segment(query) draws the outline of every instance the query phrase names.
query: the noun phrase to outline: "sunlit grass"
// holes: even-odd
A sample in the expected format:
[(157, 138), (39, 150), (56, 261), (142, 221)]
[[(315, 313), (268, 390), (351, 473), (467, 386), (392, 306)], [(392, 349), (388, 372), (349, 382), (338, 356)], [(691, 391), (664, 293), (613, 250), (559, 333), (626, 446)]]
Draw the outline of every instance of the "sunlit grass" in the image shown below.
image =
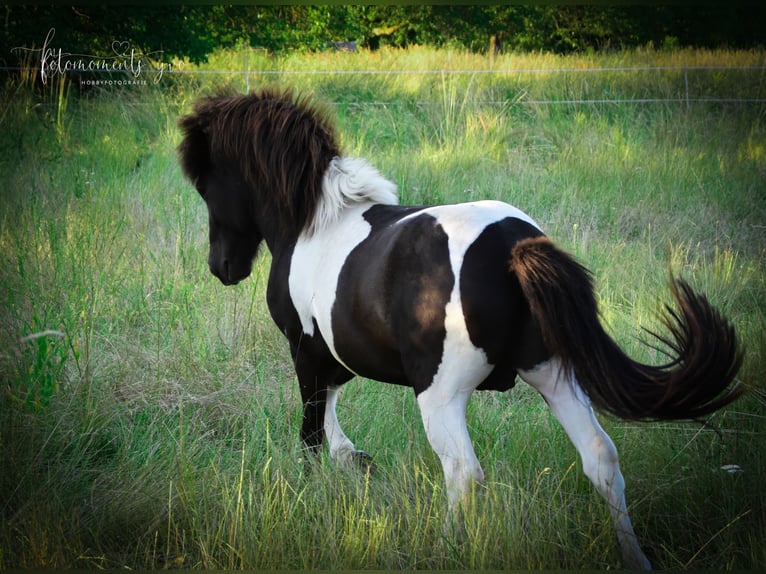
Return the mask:
[[(0, 567), (159, 568), (435, 568), (613, 568), (621, 563), (607, 509), (580, 470), (575, 451), (541, 399), (524, 384), (505, 394), (477, 394), (469, 405), (469, 426), (487, 477), (460, 533), (449, 530), (439, 459), (430, 451), (411, 390), (358, 379), (345, 388), (337, 411), (346, 433), (378, 462), (373, 477), (333, 465), (326, 454), (309, 463), (298, 441), (300, 401), (286, 343), (270, 319), (264, 301), (269, 254), (259, 255), (250, 281), (225, 289), (206, 270), (207, 223), (203, 205), (177, 168), (175, 120), (216, 78), (185, 76), (153, 91), (75, 96), (64, 87), (42, 97), (20, 87), (2, 101), (0, 244)], [(756, 104), (727, 105), (691, 103), (531, 106), (527, 101), (621, 95), (677, 98), (682, 72), (486, 75), (475, 70), (641, 66), (762, 65), (762, 52), (657, 51), (569, 56), (509, 54), (496, 58), (420, 49), (278, 58), (251, 51), (246, 64), (253, 70), (382, 70), (382, 75), (251, 75), (251, 86), (288, 82), (324, 101), (337, 121), (345, 152), (366, 157), (399, 186), (402, 203), (441, 203), (487, 198), (507, 200), (528, 212), (558, 241), (594, 271), (603, 318), (618, 341), (636, 358), (662, 363), (666, 357), (640, 343), (666, 300), (668, 267), (700, 289), (733, 320), (748, 351), (740, 378), (752, 389), (748, 397), (711, 418), (711, 426), (680, 423), (637, 425), (602, 418), (621, 451), (629, 501), (640, 540), (657, 567), (756, 568), (764, 566), (763, 473), (766, 269), (763, 109)], [(700, 94), (731, 88), (730, 77), (698, 72)], [(239, 69), (245, 54), (218, 53), (203, 69)], [(746, 96), (763, 97), (757, 73), (744, 74), (737, 88)], [(397, 70), (451, 70), (474, 73), (396, 74)], [(244, 77), (217, 78), (243, 88)], [(729, 474), (720, 468), (737, 463), (744, 472)]]

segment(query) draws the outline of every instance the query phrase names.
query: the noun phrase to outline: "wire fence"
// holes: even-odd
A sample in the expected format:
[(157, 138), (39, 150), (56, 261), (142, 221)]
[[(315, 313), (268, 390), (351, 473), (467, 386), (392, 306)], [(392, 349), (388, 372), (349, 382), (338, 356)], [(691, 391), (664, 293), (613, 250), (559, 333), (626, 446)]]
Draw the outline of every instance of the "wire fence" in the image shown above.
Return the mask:
[[(577, 97), (544, 99), (533, 97), (522, 91), (510, 102), (516, 104), (549, 106), (564, 105), (645, 104), (660, 103), (680, 103), (688, 105), (695, 103), (755, 104), (766, 103), (766, 66), (744, 65), (674, 65), (670, 66), (595, 67), (521, 68), (450, 69), (445, 68), (372, 70), (368, 69), (280, 70), (232, 69), (221, 70), (143, 69), (140, 75), (151, 78), (137, 81), (137, 77), (129, 72), (113, 72), (105, 70), (86, 70), (79, 80), (81, 86), (106, 87), (158, 84), (163, 76), (176, 77), (218, 77), (238, 80), (248, 92), (259, 80), (269, 79), (271, 82), (285, 77), (293, 84), (297, 78), (339, 77), (359, 77), (438, 76), (492, 76), (497, 78), (532, 77), (530, 81), (543, 76), (595, 76), (609, 74), (650, 74), (655, 76), (676, 74), (681, 85), (675, 87), (673, 96), (663, 95), (643, 97)], [(732, 94), (730, 90), (737, 90), (737, 86), (730, 86), (726, 94), (699, 94), (690, 81), (690, 74), (713, 73), (724, 74), (743, 73), (750, 76), (749, 87), (750, 95)], [(402, 103), (397, 100), (361, 100), (352, 102), (345, 101), (327, 102), (333, 104), (350, 103), (367, 106), (388, 106)], [(20, 67), (0, 67), (0, 72), (32, 75), (41, 73), (40, 69)], [(509, 99), (476, 100), (476, 103), (486, 105), (508, 105)], [(413, 102), (419, 106), (437, 103), (428, 99)], [(92, 75), (95, 79), (86, 79), (84, 74)], [(67, 71), (53, 72), (64, 75)]]
[[(729, 66), (717, 65), (678, 65), (674, 66), (626, 66), (583, 68), (575, 67), (541, 68), (446, 69), (400, 70), (370, 70), (366, 69), (316, 70), (173, 70), (173, 74), (232, 76), (241, 76), (248, 92), (254, 80), (261, 78), (284, 78), (331, 76), (384, 76), (490, 76), (501, 77), (559, 75), (642, 74), (681, 73), (682, 84), (676, 97), (629, 97), (607, 98), (601, 97), (581, 98), (545, 99), (522, 97), (516, 98), (513, 102), (529, 105), (579, 105), (677, 103), (689, 104), (702, 102), (721, 103), (740, 103), (747, 104), (766, 103), (766, 66), (740, 65)], [(691, 86), (689, 76), (696, 72), (743, 72), (760, 77), (757, 97), (697, 95)], [(362, 105), (375, 106), (395, 105), (396, 101), (376, 101), (357, 102)], [(488, 105), (505, 105), (509, 100), (484, 100), (476, 103)], [(435, 102), (418, 100), (417, 105), (427, 105)]]

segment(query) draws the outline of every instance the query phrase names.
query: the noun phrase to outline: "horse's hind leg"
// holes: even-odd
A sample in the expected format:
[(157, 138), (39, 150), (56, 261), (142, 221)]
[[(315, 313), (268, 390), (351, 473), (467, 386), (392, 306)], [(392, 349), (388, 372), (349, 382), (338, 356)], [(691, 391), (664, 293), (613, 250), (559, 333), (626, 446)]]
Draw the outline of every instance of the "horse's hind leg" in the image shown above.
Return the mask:
[(584, 472), (609, 504), (626, 567), (633, 569), (650, 569), (651, 565), (638, 544), (627, 509), (624, 492), (625, 482), (619, 466), (617, 451), (613, 442), (600, 425), (595, 416), (589, 400), (575, 380), (567, 380), (560, 374), (560, 363), (554, 359), (532, 370), (520, 372), (521, 377), (541, 393), (573, 443), (581, 457)]
[(440, 386), (435, 384), (419, 394), (417, 398), (426, 434), (430, 444), (440, 460), (443, 469), (450, 508), (455, 509), (460, 502), (465, 502), (471, 486), (476, 481), (483, 481), (484, 473), (475, 454), (468, 431), (466, 419), (466, 408), (471, 392), (462, 391), (445, 394)]

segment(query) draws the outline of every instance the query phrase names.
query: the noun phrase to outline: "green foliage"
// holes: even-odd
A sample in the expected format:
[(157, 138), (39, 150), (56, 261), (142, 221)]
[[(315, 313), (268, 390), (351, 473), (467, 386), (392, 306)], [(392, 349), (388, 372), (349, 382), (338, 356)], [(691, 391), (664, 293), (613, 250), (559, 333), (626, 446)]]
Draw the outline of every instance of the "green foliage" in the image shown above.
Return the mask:
[(1, 59), (17, 64), (25, 53), (12, 48), (42, 49), (48, 30), (55, 28), (55, 39), (47, 47), (66, 52), (110, 57), (123, 41), (140, 53), (201, 63), (216, 49), (250, 46), (276, 53), (320, 51), (335, 41), (356, 41), (358, 45), (375, 49), (385, 45), (404, 47), (418, 44), (486, 52), (493, 37), (494, 45), (507, 51), (531, 50), (564, 53), (633, 47), (649, 43), (678, 47), (751, 47), (763, 44), (760, 23), (766, 16), (763, 5), (707, 4), (700, 6), (666, 6), (448, 5), (307, 5), (123, 6), (88, 4), (80, 7), (18, 4), (6, 7), (0, 35)]
[[(251, 279), (236, 287), (223, 288), (206, 270), (207, 225), (204, 207), (177, 167), (175, 122), (199, 94), (213, 88), (207, 74), (181, 82), (134, 90), (77, 92), (53, 84), (42, 90), (20, 80), (6, 87), (0, 106), (0, 407), (0, 568), (504, 569), (615, 568), (620, 560), (607, 508), (581, 473), (574, 450), (540, 398), (524, 384), (505, 394), (477, 393), (469, 405), (469, 428), (487, 476), (460, 531), (447, 521), (440, 465), (425, 439), (413, 394), (407, 389), (361, 380), (345, 387), (337, 413), (347, 434), (378, 462), (373, 477), (336, 466), (325, 454), (307, 461), (298, 441), (300, 400), (285, 339), (272, 324), (264, 300), (269, 253), (257, 257)], [(647, 552), (657, 568), (764, 569), (764, 476), (766, 253), (764, 245), (766, 132), (762, 105), (691, 102), (535, 105), (528, 102), (677, 93), (677, 71), (616, 74), (452, 74), (447, 71), (486, 68), (487, 57), (460, 51), (420, 49), (273, 57), (249, 52), (261, 71), (369, 69), (381, 74), (260, 76), (252, 82), (291, 83), (332, 106), (346, 153), (366, 157), (399, 186), (402, 203), (433, 203), (488, 198), (507, 200), (533, 215), (555, 240), (578, 255), (595, 273), (602, 313), (612, 333), (632, 356), (656, 363), (667, 358), (639, 343), (640, 328), (657, 329), (655, 314), (665, 297), (668, 265), (706, 293), (733, 321), (748, 350), (740, 377), (751, 392), (705, 425), (674, 423), (639, 425), (601, 418), (620, 449), (634, 522)], [(761, 52), (639, 50), (609, 54), (497, 56), (497, 69), (515, 69), (609, 67), (675, 63), (731, 66), (763, 61)], [(763, 98), (759, 76), (719, 70), (689, 78), (696, 91), (716, 95), (736, 82), (739, 96)], [(243, 50), (213, 53), (208, 66), (238, 67)], [(436, 70), (445, 73), (397, 74), (395, 70)], [(739, 464), (740, 474), (720, 470), (725, 464)]]

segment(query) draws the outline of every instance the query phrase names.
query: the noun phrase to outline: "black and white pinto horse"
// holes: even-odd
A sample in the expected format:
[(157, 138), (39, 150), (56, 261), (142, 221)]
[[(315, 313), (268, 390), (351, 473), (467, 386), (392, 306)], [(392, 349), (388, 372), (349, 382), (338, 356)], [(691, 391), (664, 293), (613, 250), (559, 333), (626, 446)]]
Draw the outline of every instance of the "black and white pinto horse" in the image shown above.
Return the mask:
[(273, 257), (266, 298), (273, 319), (289, 341), (304, 407), (301, 438), (311, 450), (317, 450), (326, 436), (333, 460), (366, 459), (343, 432), (335, 415), (339, 388), (355, 375), (413, 387), (429, 442), (441, 461), (451, 509), (464, 502), (473, 482), (483, 480), (483, 471), (472, 447), (466, 423), (466, 405), (474, 390), (507, 390), (514, 386), (517, 375), (541, 393), (579, 452), (584, 471), (610, 506), (626, 566), (644, 568), (651, 567), (636, 539), (627, 510), (616, 448), (597, 420), (590, 405), (628, 420), (695, 419), (732, 402), (743, 391), (735, 379), (742, 357), (733, 328), (706, 299), (680, 280), (670, 281), (675, 302), (662, 316), (670, 335), (656, 336), (673, 359), (663, 366), (644, 365), (629, 358), (600, 326), (590, 273), (545, 237), (536, 222), (520, 210), (497, 200), (428, 207), (397, 205), (396, 186), (363, 159), (342, 156), (330, 122), (308, 100), (266, 90), (246, 95), (220, 93), (200, 100), (192, 113), (179, 120), (184, 137), (179, 147), (182, 169), (204, 199), (209, 212), (209, 268), (227, 286), (248, 278), (258, 247), (264, 239)]

